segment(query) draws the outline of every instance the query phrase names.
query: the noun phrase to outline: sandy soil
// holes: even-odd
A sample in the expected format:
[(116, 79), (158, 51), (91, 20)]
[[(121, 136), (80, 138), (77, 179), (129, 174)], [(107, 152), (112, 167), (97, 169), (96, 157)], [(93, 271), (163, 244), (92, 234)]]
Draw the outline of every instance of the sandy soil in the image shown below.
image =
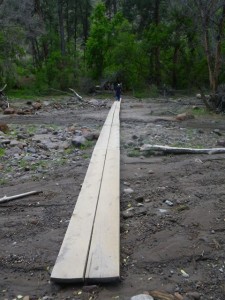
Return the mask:
[[(87, 155), (78, 160), (49, 168), (42, 178), (12, 178), (1, 183), (0, 196), (17, 194), (33, 190), (40, 190), (44, 193), (16, 200), (0, 205), (0, 299), (12, 300), (19, 296), (29, 296), (30, 300), (42, 299), (46, 300), (51, 299), (59, 300), (70, 299), (97, 299), (101, 300), (114, 299), (128, 300), (133, 296), (152, 290), (163, 291), (172, 295), (176, 292), (183, 296), (189, 292), (195, 292), (198, 298), (187, 299), (221, 300), (225, 299), (225, 257), (224, 252), (225, 242), (224, 238), (225, 224), (225, 189), (224, 179), (225, 155), (165, 155), (161, 153), (142, 153), (138, 150), (145, 143), (199, 147), (216, 147), (218, 142), (225, 139), (225, 129), (224, 116), (199, 114), (196, 108), (196, 118), (179, 122), (175, 120), (175, 114), (187, 111), (194, 111), (193, 106), (201, 107), (201, 103), (193, 98), (171, 99), (151, 99), (142, 102), (125, 96), (121, 109), (121, 281), (113, 284), (92, 286), (80, 285), (58, 285), (50, 281), (50, 274), (57, 256), (87, 168), (92, 148), (84, 150)], [(0, 122), (6, 122), (9, 127), (13, 124), (30, 126), (34, 124), (52, 124), (66, 126), (75, 122), (80, 126), (87, 125), (97, 129), (102, 125), (112, 102), (110, 99), (106, 108), (64, 106), (54, 111), (39, 111), (38, 115), (26, 116), (4, 116), (0, 114)], [(0, 157), (0, 163), (4, 168), (4, 157)], [(126, 192), (128, 188), (133, 189), (131, 193)], [(131, 213), (127, 215), (127, 208)]]

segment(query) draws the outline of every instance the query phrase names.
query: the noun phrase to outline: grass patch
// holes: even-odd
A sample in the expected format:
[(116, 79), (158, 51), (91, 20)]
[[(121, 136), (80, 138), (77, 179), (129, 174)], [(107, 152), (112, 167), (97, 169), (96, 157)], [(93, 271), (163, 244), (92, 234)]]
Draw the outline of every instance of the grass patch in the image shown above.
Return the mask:
[(0, 179), (0, 186), (5, 185), (7, 183), (6, 179)]
[(19, 89), (17, 90), (11, 90), (7, 92), (7, 96), (11, 99), (9, 100), (16, 99), (35, 99), (40, 96), (35, 90), (25, 89)]
[(5, 149), (4, 148), (0, 148), (0, 157), (3, 157), (5, 154)]
[(82, 153), (82, 158), (85, 159), (89, 159), (90, 158), (90, 154), (84, 153), (83, 155)]
[(85, 150), (90, 148), (96, 143), (92, 141), (87, 141), (86, 140), (85, 145), (81, 145), (80, 148), (81, 150)]
[(190, 209), (188, 205), (184, 204), (179, 205), (176, 209), (178, 212), (183, 212), (181, 211), (189, 210)]
[(139, 157), (141, 154), (140, 150), (134, 149), (130, 151), (129, 151), (127, 155), (129, 157)]
[(213, 113), (208, 110), (204, 107), (196, 107), (198, 108), (194, 108), (191, 110), (191, 114), (195, 116), (203, 116), (212, 115)]

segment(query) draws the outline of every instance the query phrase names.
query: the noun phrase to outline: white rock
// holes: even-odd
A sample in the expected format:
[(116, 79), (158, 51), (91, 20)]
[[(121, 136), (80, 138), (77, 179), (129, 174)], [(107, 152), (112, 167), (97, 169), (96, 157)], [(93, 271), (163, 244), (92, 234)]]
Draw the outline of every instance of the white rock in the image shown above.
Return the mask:
[(134, 296), (129, 300), (154, 300), (154, 298), (152, 296), (143, 294), (139, 294), (141, 295)]
[(125, 190), (124, 188), (124, 193), (129, 194), (131, 194), (135, 191), (134, 190), (130, 188), (126, 188)]

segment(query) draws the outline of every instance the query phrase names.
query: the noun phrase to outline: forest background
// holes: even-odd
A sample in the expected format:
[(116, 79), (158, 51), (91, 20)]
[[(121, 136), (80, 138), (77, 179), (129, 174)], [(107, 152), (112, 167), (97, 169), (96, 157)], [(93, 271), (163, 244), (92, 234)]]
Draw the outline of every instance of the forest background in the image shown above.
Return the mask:
[(0, 87), (7, 83), (8, 89), (15, 90), (29, 94), (38, 94), (43, 95), (49, 93), (51, 89), (64, 90), (74, 88), (85, 93), (90, 92), (94, 86), (119, 81), (123, 83), (123, 88), (136, 94), (147, 92), (154, 93), (165, 85), (177, 90), (189, 89), (197, 87), (206, 88), (215, 93), (219, 84), (225, 81), (225, 67), (224, 63), (225, 49), (224, 29), (225, 15), (225, 1), (216, 0), (107, 0), (103, 1), (81, 0), (0, 0)]

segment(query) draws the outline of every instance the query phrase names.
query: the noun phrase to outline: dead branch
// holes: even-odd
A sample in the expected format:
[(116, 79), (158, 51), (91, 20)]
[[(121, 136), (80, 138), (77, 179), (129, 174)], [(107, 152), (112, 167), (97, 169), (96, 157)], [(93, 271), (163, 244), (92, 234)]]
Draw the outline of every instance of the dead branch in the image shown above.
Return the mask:
[(68, 89), (71, 91), (72, 91), (76, 98), (80, 101), (83, 99), (74, 89), (70, 88)]
[(6, 197), (8, 196), (4, 196), (4, 197), (0, 199), (0, 204), (3, 203), (13, 200), (25, 197), (31, 195), (37, 194), (39, 193), (43, 193), (40, 191), (33, 191), (25, 193), (12, 196)]
[(166, 153), (181, 154), (212, 154), (225, 153), (225, 148), (208, 148), (204, 149), (188, 148), (174, 147), (166, 146), (156, 145), (144, 144), (140, 149), (140, 151), (161, 151)]
[(6, 83), (2, 89), (0, 89), (0, 93), (2, 93), (4, 91), (7, 86), (7, 85)]

